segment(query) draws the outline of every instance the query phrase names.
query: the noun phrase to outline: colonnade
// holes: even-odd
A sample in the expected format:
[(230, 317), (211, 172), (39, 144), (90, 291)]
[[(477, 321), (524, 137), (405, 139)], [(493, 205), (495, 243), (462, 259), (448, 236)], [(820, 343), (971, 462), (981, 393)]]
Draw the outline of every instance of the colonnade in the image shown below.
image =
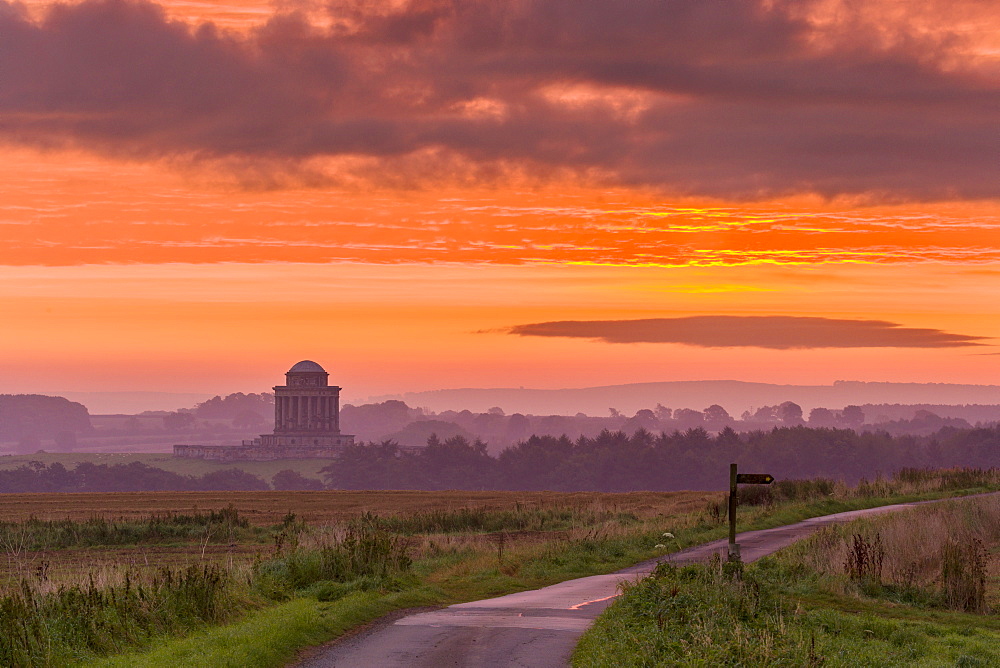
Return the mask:
[(307, 395), (275, 396), (275, 421), (276, 431), (306, 431), (339, 432), (339, 396), (332, 394), (327, 395)]

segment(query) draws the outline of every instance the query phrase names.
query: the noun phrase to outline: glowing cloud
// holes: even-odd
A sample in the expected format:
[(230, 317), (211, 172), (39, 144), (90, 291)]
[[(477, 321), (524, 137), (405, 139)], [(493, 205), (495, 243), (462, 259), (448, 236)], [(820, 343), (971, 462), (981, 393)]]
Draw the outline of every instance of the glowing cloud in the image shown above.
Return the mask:
[(985, 345), (979, 342), (986, 337), (947, 333), (941, 330), (926, 328), (909, 328), (887, 321), (838, 319), (819, 317), (779, 316), (695, 316), (691, 317), (627, 320), (563, 321), (528, 324), (511, 327), (506, 332), (521, 336), (561, 337), (594, 339), (610, 343), (670, 343), (704, 347), (752, 347), (776, 349), (836, 348), (944, 348)]
[(959, 25), (941, 21), (932, 33), (897, 16), (857, 16), (838, 24), (814, 19), (832, 12), (817, 0), (751, 0), (736, 3), (648, 0), (608, 3), (573, 0), (415, 0), (397, 3), (330, 2), (324, 26), (309, 22), (302, 13), (275, 14), (266, 23), (238, 33), (171, 20), (167, 5), (117, 0), (86, 0), (76, 4), (55, 4), (38, 18), (16, 3), (0, 2), (0, 140), (36, 146), (75, 146), (117, 156), (269, 163), (275, 171), (292, 171), (314, 159), (340, 160), (330, 171), (395, 184), (432, 180), (502, 181), (513, 173), (546, 177), (570, 173), (621, 185), (648, 185), (684, 193), (758, 198), (803, 191), (830, 195), (862, 193), (898, 198), (993, 197), (1000, 193), (995, 171), (1000, 141), (996, 128), (1000, 83)]

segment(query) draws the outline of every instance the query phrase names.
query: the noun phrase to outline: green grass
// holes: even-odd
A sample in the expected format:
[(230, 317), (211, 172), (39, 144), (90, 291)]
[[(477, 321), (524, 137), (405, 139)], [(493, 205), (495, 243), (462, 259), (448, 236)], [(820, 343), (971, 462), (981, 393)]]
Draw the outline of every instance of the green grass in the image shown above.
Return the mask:
[(334, 602), (323, 602), (309, 598), (299, 598), (261, 610), (234, 624), (204, 630), (182, 639), (169, 641), (148, 652), (130, 653), (93, 661), (87, 664), (96, 668), (132, 668), (139, 665), (154, 668), (176, 668), (180, 666), (212, 666), (216, 668), (264, 668), (286, 664), (301, 648), (316, 645), (396, 609), (433, 604), (440, 599), (440, 594), (427, 587), (419, 587), (412, 590), (388, 594), (373, 592), (356, 592)]
[[(574, 667), (619, 666), (900, 666), (1000, 666), (1000, 618), (944, 609), (935, 585), (925, 591), (919, 587), (851, 581), (841, 569), (832, 574), (814, 571), (794, 555), (812, 554), (828, 536), (816, 536), (787, 550), (748, 567), (718, 563), (677, 567), (663, 563), (650, 578), (623, 586), (623, 594), (582, 638), (573, 657)], [(759, 527), (793, 521), (814, 510), (838, 512), (862, 505), (883, 505), (873, 498), (786, 507), (752, 522)], [(920, 510), (899, 519), (902, 526), (915, 527), (930, 510)], [(893, 518), (877, 518), (855, 522), (839, 532), (852, 535), (864, 523), (886, 523)]]
[(803, 587), (798, 575), (768, 559), (755, 566), (748, 567), (740, 580), (718, 563), (677, 568), (666, 564), (651, 577), (624, 587), (624, 596), (608, 609), (584, 635), (572, 658), (575, 668), (606, 666), (832, 666), (837, 667), (1000, 666), (1000, 633), (995, 623), (983, 624), (966, 614), (907, 610), (887, 603), (868, 602), (861, 610), (850, 600), (808, 598), (792, 593), (793, 582), (800, 591)]

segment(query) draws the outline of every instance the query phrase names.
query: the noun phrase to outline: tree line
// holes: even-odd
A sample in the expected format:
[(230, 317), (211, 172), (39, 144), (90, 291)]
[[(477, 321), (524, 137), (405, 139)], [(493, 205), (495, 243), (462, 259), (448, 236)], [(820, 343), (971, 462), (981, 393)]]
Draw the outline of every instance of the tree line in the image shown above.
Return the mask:
[(988, 468), (1000, 465), (1000, 426), (966, 429), (945, 428), (930, 437), (893, 436), (886, 432), (860, 432), (850, 429), (794, 427), (739, 433), (729, 427), (714, 436), (702, 428), (655, 434), (642, 428), (633, 433), (605, 430), (595, 437), (531, 436), (493, 457), (483, 442), (458, 436), (443, 440), (432, 437), (424, 449), (402, 449), (392, 441), (353, 445), (323, 471), (328, 487), (340, 489), (490, 489), (624, 492), (642, 490), (722, 489), (728, 485), (728, 465), (735, 461), (743, 471), (769, 473), (779, 478), (835, 477), (851, 483), (904, 468), (962, 466)]
[(780, 479), (835, 478), (851, 483), (908, 468), (993, 467), (1000, 465), (1000, 426), (960, 429), (946, 427), (929, 436), (895, 436), (885, 432), (859, 432), (849, 429), (796, 426), (741, 433), (727, 427), (714, 436), (702, 428), (655, 434), (642, 428), (632, 433), (606, 430), (593, 437), (531, 436), (493, 456), (483, 441), (459, 436), (443, 439), (432, 436), (423, 448), (403, 448), (393, 441), (360, 443), (346, 448), (339, 458), (322, 469), (323, 481), (288, 469), (266, 480), (235, 468), (188, 477), (139, 463), (104, 465), (81, 463), (71, 470), (58, 463), (47, 466), (37, 462), (0, 472), (0, 492), (96, 492), (182, 490), (348, 489), (352, 490), (419, 489), (602, 491), (606, 492), (698, 490), (724, 489), (728, 483), (728, 465), (735, 461), (743, 472), (769, 473)]
[(37, 492), (122, 492), (145, 491), (206, 491), (267, 490), (271, 487), (261, 478), (235, 468), (210, 472), (201, 476), (184, 475), (136, 462), (108, 465), (83, 462), (70, 469), (57, 462), (47, 466), (40, 462), (34, 461), (16, 468), (0, 471), (0, 493)]

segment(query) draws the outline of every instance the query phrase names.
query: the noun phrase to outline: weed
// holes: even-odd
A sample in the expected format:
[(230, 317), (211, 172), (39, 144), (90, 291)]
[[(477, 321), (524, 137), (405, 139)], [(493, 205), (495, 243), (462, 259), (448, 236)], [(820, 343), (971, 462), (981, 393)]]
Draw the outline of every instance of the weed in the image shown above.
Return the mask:
[(853, 581), (878, 586), (882, 585), (882, 574), (885, 557), (885, 551), (880, 534), (876, 533), (871, 538), (855, 533), (844, 563), (845, 574)]
[(959, 544), (950, 540), (946, 541), (942, 547), (941, 566), (941, 575), (944, 599), (949, 609), (979, 613), (984, 613), (988, 611), (985, 600), (986, 586), (986, 569), (987, 553), (983, 542), (976, 537), (963, 544)]

